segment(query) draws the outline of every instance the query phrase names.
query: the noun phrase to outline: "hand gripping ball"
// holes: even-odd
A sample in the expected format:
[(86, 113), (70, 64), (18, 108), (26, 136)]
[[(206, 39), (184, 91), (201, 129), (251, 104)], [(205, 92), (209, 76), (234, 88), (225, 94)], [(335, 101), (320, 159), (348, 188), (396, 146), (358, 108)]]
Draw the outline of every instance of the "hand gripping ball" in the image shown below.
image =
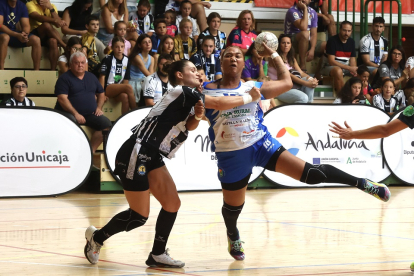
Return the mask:
[(277, 50), (278, 46), (278, 39), (275, 34), (268, 32), (261, 32), (257, 37), (255, 41), (255, 47), (258, 52), (262, 52), (264, 49), (262, 42), (263, 42), (271, 49), (275, 51)]

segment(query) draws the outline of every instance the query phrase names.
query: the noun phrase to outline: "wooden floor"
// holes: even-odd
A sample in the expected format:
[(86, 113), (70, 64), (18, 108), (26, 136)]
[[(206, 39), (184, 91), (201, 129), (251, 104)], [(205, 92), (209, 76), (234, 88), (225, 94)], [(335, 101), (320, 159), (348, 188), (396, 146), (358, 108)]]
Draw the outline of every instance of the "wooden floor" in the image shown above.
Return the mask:
[(99, 265), (90, 265), (83, 255), (85, 229), (90, 225), (101, 227), (116, 213), (127, 208), (123, 194), (102, 194), (72, 193), (54, 198), (16, 199), (0, 199), (0, 275), (203, 275), (399, 275), (411, 275), (409, 267), (414, 258), (414, 188), (408, 187), (391, 188), (392, 196), (390, 202), (384, 203), (354, 188), (335, 188), (259, 190), (248, 192), (245, 207), (239, 219), (239, 228), (244, 245), (246, 256), (246, 261), (235, 261), (228, 255), (224, 223), (221, 216), (222, 197), (220, 192), (180, 193), (182, 205), (168, 245), (172, 256), (186, 262), (184, 269), (148, 269), (144, 263), (151, 248), (154, 232), (155, 218), (161, 206), (152, 197), (150, 218), (146, 225), (131, 232), (120, 233), (107, 240), (101, 252)]

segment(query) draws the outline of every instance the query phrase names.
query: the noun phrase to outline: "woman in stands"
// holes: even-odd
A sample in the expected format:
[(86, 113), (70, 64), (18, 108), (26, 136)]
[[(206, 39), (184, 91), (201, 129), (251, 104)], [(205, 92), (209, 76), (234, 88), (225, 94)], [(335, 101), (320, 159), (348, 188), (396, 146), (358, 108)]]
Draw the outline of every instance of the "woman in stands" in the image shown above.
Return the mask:
[[(72, 5), (68, 7), (64, 10), (62, 18), (67, 24), (61, 28), (62, 32), (64, 35), (62, 39), (66, 44), (71, 37), (76, 36), (80, 37), (87, 32), (86, 27), (86, 18), (91, 15), (92, 9), (92, 0), (75, 0)], [(105, 47), (101, 41), (95, 37), (95, 42), (99, 58), (101, 61), (104, 57), (104, 49)]]
[(58, 65), (57, 63), (58, 68), (59, 76), (68, 71), (68, 68), (70, 56), (74, 53), (78, 51), (82, 51), (86, 56), (86, 49), (82, 47), (81, 40), (78, 36), (73, 36), (68, 40), (67, 45), (65, 49), (65, 51), (58, 59)]
[[(279, 96), (278, 95), (278, 100), (287, 103), (309, 103), (313, 102), (314, 90), (318, 84), (318, 80), (309, 76), (309, 75), (302, 71), (295, 58), (295, 54), (292, 45), (291, 37), (282, 33), (279, 37), (279, 46), (277, 50), (285, 65), (290, 74), (293, 84), (293, 88)], [(278, 80), (278, 72), (276, 68), (271, 63), (268, 69), (268, 76), (273, 80)]]
[(133, 89), (135, 96), (136, 102), (139, 103), (141, 99), (142, 95), (142, 87), (145, 77), (149, 76), (155, 72), (154, 67), (155, 67), (154, 59), (150, 54), (152, 48), (152, 44), (151, 37), (146, 34), (141, 34), (138, 39), (137, 42), (131, 52), (129, 58), (131, 62), (131, 69), (130, 76), (131, 78), (130, 83)]
[(409, 67), (405, 68), (406, 59), (405, 55), (405, 51), (401, 45), (398, 45), (391, 48), (388, 55), (387, 60), (382, 63), (377, 71), (375, 75), (371, 86), (375, 89), (381, 88), (381, 84), (385, 79), (390, 78), (394, 80), (395, 86), (398, 90), (400, 86), (404, 87), (407, 80), (409, 79), (410, 69)]
[(338, 94), (338, 98), (332, 103), (337, 104), (366, 104), (370, 105), (370, 103), (364, 95), (363, 96), (362, 89), (362, 82), (360, 78), (358, 77), (352, 77), (352, 78), (348, 80), (339, 92)]
[(231, 46), (239, 46), (242, 50), (243, 54), (245, 54), (254, 40), (256, 39), (257, 35), (255, 31), (254, 32), (255, 20), (252, 11), (248, 10), (243, 10), (239, 15), (237, 21), (237, 26), (231, 31), (227, 40), (226, 47)]
[[(242, 78), (246, 81), (256, 80), (260, 77), (263, 77), (267, 75), (267, 66), (265, 61), (264, 61), (262, 56), (260, 56), (255, 48), (255, 43), (254, 41), (247, 51), (245, 55), (245, 67), (243, 70), (242, 74)], [(265, 65), (266, 67), (266, 73), (265, 70)]]
[(122, 103), (121, 112), (124, 114), (131, 110), (136, 108), (135, 98), (132, 87), (129, 83), (130, 75), (130, 63), (128, 58), (124, 54), (124, 49), (125, 45), (122, 37), (117, 36), (112, 39), (112, 53), (105, 58), (102, 63), (99, 80), (105, 91), (105, 95), (109, 98), (113, 98), (117, 101)]
[(255, 88), (248, 94), (246, 93), (242, 96), (217, 98), (201, 95), (200, 76), (195, 66), (187, 60), (181, 60), (165, 66), (169, 76), (169, 80), (174, 89), (167, 91), (162, 99), (154, 105), (148, 116), (132, 129), (133, 134), (121, 147), (116, 156), (114, 173), (120, 176), (126, 198), (130, 208), (114, 216), (105, 226), (98, 230), (93, 226), (87, 228), (85, 235), (87, 241), (84, 252), (87, 259), (94, 264), (98, 262), (100, 249), (106, 239), (122, 231), (130, 231), (145, 224), (148, 218), (150, 209), (150, 192), (162, 205), (156, 224), (156, 231), (153, 247), (146, 262), (147, 266), (184, 267), (184, 262), (172, 259), (165, 248), (180, 206), (180, 201), (175, 184), (163, 161), (163, 157), (172, 158), (188, 136), (188, 131), (196, 128), (204, 114), (204, 106), (220, 110), (230, 109), (260, 99), (259, 89)]
[[(164, 35), (161, 40), (156, 54), (154, 56), (154, 63), (155, 65), (158, 64), (158, 59), (159, 55), (163, 54), (167, 54), (171, 55), (171, 57), (174, 61), (175, 55), (174, 39), (170, 36), (168, 35)], [(158, 68), (155, 68), (155, 72), (157, 69)]]
[[(237, 225), (237, 219), (243, 208), (247, 186), (253, 166), (260, 166), (272, 171), (279, 172), (308, 184), (329, 183), (342, 183), (354, 186), (384, 201), (388, 201), (391, 194), (385, 185), (376, 183), (369, 180), (352, 176), (330, 165), (322, 165), (316, 166), (304, 161), (285, 150), (281, 144), (274, 138), (263, 124), (263, 113), (256, 101), (248, 104), (220, 112), (206, 106), (206, 116), (210, 123), (209, 135), (212, 147), (216, 154), (218, 162), (218, 176), (221, 183), (224, 201), (222, 211), (227, 231), (229, 253), (235, 260), (243, 260), (245, 256)], [(241, 74), (244, 67), (244, 55), (238, 47), (229, 47), (224, 50), (221, 61), (223, 75), (222, 79), (206, 84), (203, 92), (206, 96), (213, 95), (221, 99), (229, 95), (243, 95), (253, 87), (259, 87), (263, 98), (273, 98), (289, 90), (292, 86), (291, 77), (281, 57), (265, 45), (265, 51), (258, 54), (266, 57), (270, 57), (269, 62), (278, 70), (278, 80), (261, 83), (252, 81), (241, 83)]]
[[(124, 21), (128, 25), (128, 21), (129, 15), (127, 7), (126, 1), (122, 0), (109, 0), (102, 8), (100, 19), (100, 27), (97, 36), (103, 43), (104, 45), (108, 45), (109, 41), (114, 37), (114, 31), (115, 33), (114, 26), (115, 22), (120, 21)], [(126, 39), (134, 42), (138, 39), (138, 34), (134, 28), (128, 28), (127, 30)]]

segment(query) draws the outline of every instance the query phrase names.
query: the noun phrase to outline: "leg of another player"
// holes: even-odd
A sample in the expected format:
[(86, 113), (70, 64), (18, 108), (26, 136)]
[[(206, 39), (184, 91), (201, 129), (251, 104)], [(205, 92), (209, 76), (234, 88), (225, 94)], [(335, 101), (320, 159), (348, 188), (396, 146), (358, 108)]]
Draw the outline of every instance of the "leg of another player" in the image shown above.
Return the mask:
[(293, 155), (289, 151), (285, 150), (279, 157), (276, 164), (275, 171), (282, 173), (295, 179), (308, 184), (331, 183), (341, 183), (356, 187), (361, 190), (372, 195), (378, 199), (386, 202), (390, 199), (391, 194), (386, 185), (374, 182), (367, 179), (355, 177), (342, 171), (331, 165), (313, 165)]
[(156, 230), (153, 247), (146, 262), (147, 265), (153, 267), (183, 267), (185, 263), (171, 258), (168, 253), (168, 249), (166, 249), (166, 245), (177, 216), (177, 213), (180, 207), (181, 203), (178, 195), (176, 186), (166, 166), (161, 167), (153, 170), (148, 173), (149, 186), (151, 192), (160, 203), (162, 207), (158, 216), (155, 230)]

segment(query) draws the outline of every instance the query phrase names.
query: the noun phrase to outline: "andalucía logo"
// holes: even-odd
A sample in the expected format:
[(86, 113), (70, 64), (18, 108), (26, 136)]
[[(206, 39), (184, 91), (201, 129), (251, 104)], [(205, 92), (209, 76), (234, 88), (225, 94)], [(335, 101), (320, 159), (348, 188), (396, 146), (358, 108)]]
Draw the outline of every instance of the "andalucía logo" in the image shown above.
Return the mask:
[[(281, 129), (280, 129), (276, 136), (276, 138), (281, 138), (287, 133), (294, 137), (299, 137), (298, 133), (292, 128), (288, 127), (286, 127)], [(298, 154), (299, 150), (299, 148), (293, 147), (286, 150), (290, 151), (289, 152), (296, 156)]]
[[(10, 153), (0, 154), (0, 165), (5, 164), (3, 165), (8, 165), (12, 164), (16, 166), (13, 167), (16, 168), (23, 163), (36, 163), (36, 165), (42, 164), (42, 167), (52, 167), (49, 165), (61, 165), (69, 161), (68, 156), (63, 154), (60, 150), (56, 153), (47, 153), (44, 149), (40, 154), (35, 152), (26, 152), (22, 154)], [(31, 168), (29, 167), (20, 167), (23, 168)], [(8, 168), (6, 167), (0, 167), (1, 168)], [(58, 166), (61, 167), (63, 166)], [(38, 168), (40, 167), (35, 167)]]

